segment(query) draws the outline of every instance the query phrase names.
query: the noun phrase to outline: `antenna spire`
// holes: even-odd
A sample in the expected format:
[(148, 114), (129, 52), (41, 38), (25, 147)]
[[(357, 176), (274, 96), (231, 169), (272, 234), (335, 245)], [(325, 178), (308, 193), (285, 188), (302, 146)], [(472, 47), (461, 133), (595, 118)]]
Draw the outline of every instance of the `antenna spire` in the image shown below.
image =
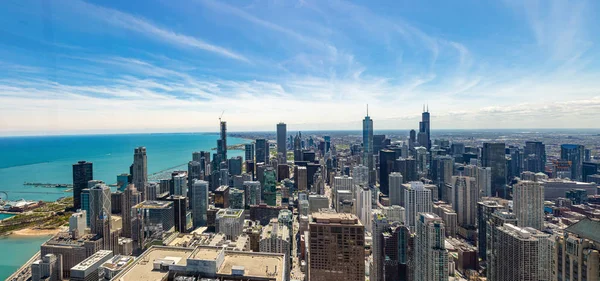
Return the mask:
[(367, 111), (367, 116), (369, 116), (368, 109), (368, 104), (366, 105)]
[(423, 112), (425, 112), (425, 104), (423, 104)]
[(428, 105), (427, 103), (427, 112), (429, 112)]

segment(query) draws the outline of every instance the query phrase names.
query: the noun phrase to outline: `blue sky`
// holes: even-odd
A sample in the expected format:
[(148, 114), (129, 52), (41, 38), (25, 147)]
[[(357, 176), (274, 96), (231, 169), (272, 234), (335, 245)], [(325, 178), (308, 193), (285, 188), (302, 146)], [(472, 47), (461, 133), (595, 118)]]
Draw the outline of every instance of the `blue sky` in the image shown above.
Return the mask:
[(416, 129), (423, 103), (428, 103), (432, 116), (432, 128), (597, 128), (600, 120), (600, 32), (599, 1), (310, 1), (222, 1), (204, 0), (182, 1), (86, 1), (74, 0), (42, 1), (13, 0), (0, 2), (0, 135), (84, 133), (199, 131), (216, 131), (219, 117), (223, 109), (231, 131), (273, 130), (279, 121), (288, 122), (288, 130), (331, 129), (359, 129), (368, 102), (375, 129)]

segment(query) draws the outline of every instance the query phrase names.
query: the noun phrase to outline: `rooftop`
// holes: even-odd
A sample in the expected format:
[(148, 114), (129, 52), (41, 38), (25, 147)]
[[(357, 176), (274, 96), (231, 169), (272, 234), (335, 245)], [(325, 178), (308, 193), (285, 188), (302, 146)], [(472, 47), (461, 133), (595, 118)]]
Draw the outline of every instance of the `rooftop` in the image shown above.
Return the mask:
[(344, 213), (317, 212), (312, 214), (312, 223), (330, 223), (347, 224), (362, 225), (356, 216), (352, 214)]
[(224, 275), (232, 275), (232, 268), (235, 266), (244, 268), (244, 276), (249, 276), (267, 278), (265, 277), (273, 278), (277, 281), (283, 281), (284, 262), (284, 255), (282, 254), (269, 253), (239, 252), (225, 252), (225, 258), (217, 274)]
[(149, 209), (165, 209), (170, 207), (174, 204), (173, 203), (169, 201), (152, 201), (149, 200), (142, 202), (134, 206), (134, 208)]
[(582, 238), (586, 238), (594, 241), (600, 243), (600, 221), (592, 220), (588, 218), (584, 218), (578, 222), (566, 228), (564, 232), (575, 234)]
[(115, 277), (114, 280), (125, 281), (149, 281), (162, 280), (166, 278), (168, 271), (163, 271), (153, 270), (153, 264), (155, 260), (168, 258), (171, 260), (177, 260), (176, 265), (185, 265), (189, 256), (190, 256), (195, 249), (189, 248), (163, 247), (157, 246), (153, 246), (147, 250), (129, 267), (124, 270)]

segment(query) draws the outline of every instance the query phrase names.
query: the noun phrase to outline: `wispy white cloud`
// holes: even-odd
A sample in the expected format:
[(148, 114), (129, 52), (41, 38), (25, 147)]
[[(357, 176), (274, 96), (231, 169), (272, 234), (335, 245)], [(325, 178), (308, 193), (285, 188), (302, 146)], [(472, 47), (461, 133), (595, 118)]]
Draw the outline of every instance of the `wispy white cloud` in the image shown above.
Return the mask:
[(78, 0), (73, 0), (69, 3), (72, 4), (74, 9), (86, 15), (103, 21), (117, 27), (137, 32), (151, 39), (159, 40), (164, 43), (169, 44), (176, 44), (180, 46), (194, 48), (214, 53), (226, 57), (245, 62), (249, 62), (249, 59), (242, 55), (223, 47), (208, 43), (198, 38), (173, 31), (156, 25), (145, 19), (127, 13)]

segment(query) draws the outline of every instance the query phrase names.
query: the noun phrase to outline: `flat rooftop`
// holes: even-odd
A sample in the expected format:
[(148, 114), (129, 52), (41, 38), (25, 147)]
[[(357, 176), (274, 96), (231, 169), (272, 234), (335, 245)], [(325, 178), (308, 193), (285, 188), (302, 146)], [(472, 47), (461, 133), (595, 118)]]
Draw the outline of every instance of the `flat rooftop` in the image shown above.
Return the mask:
[(216, 259), (218, 255), (222, 250), (221, 248), (217, 247), (199, 247), (190, 256), (191, 259), (210, 260), (216, 260)]
[(283, 281), (284, 261), (284, 254), (244, 252), (227, 252), (226, 250), (223, 263), (217, 273), (220, 275), (231, 275), (233, 266), (240, 266), (244, 267), (244, 275), (247, 276), (267, 278), (273, 278), (277, 281)]
[(355, 215), (346, 213), (338, 213), (320, 212), (312, 213), (313, 223), (329, 223), (348, 224), (353, 225), (351, 224), (362, 225), (358, 219)]
[(163, 280), (167, 275), (169, 271), (161, 271), (153, 270), (153, 264), (156, 259), (174, 258), (178, 259), (176, 265), (185, 265), (189, 256), (191, 255), (194, 250), (193, 248), (187, 248), (161, 247), (153, 246), (147, 250), (129, 267), (116, 276), (114, 280), (125, 281), (150, 281)]
[(162, 209), (171, 207), (174, 204), (170, 201), (156, 201), (149, 200), (142, 202), (134, 206), (134, 208), (153, 209)]

